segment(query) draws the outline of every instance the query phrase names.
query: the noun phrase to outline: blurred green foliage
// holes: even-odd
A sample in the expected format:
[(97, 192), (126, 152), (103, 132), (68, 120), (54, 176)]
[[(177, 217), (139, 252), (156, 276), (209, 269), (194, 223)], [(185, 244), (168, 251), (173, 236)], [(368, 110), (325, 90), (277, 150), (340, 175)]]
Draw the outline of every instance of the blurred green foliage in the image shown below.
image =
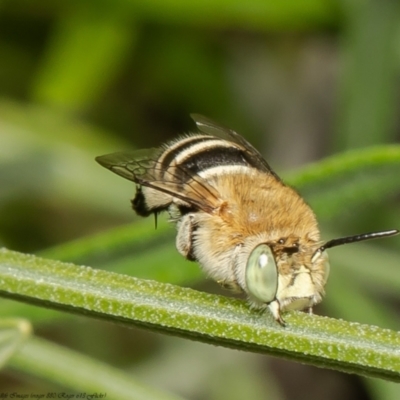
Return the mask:
[[(155, 146), (167, 139), (194, 128), (187, 114), (199, 112), (231, 127), (254, 142), (282, 177), (284, 171), (350, 149), (398, 142), (399, 2), (388, 0), (343, 1), (319, 0), (184, 1), (173, 0), (57, 1), (2, 0), (0, 10), (0, 244), (19, 251), (34, 252), (61, 259), (84, 254), (90, 247), (87, 241), (82, 247), (65, 244), (129, 222), (140, 223), (131, 229), (139, 234), (129, 252), (129, 231), (120, 230), (115, 240), (122, 244), (116, 265), (106, 250), (97, 253), (97, 259), (86, 259), (90, 265), (151, 278), (151, 262), (180, 266), (156, 279), (194, 285), (204, 290), (217, 291), (215, 286), (203, 283), (196, 265), (183, 262), (173, 248), (173, 229), (161, 226), (159, 232), (152, 238), (153, 220), (136, 221), (128, 200), (133, 196), (134, 186), (106, 172), (93, 161), (97, 155), (123, 149)], [(274, 398), (342, 399), (360, 397), (375, 399), (395, 399), (397, 390), (392, 384), (353, 377), (257, 356), (168, 339), (153, 333), (107, 325), (8, 301), (3, 301), (2, 316), (22, 317), (34, 321), (35, 333), (120, 368), (153, 386), (189, 398), (218, 400), (242, 398), (245, 392), (253, 399)], [(398, 329), (399, 296), (384, 282), (398, 281), (398, 238), (339, 249), (331, 253), (331, 277), (327, 287), (327, 296), (319, 313)], [(382, 170), (373, 168), (351, 177), (344, 187), (342, 176), (331, 187), (301, 188), (307, 200), (315, 204), (324, 239), (332, 231), (342, 235), (399, 227), (399, 181), (393, 168)], [(7, 369), (0, 375), (2, 391), (63, 391), (63, 383), (28, 379), (17, 369)], [(348, 202), (330, 204), (327, 200), (336, 190), (348, 194)], [(143, 269), (128, 268), (132, 256)], [(363, 182), (365, 193), (351, 188)]]

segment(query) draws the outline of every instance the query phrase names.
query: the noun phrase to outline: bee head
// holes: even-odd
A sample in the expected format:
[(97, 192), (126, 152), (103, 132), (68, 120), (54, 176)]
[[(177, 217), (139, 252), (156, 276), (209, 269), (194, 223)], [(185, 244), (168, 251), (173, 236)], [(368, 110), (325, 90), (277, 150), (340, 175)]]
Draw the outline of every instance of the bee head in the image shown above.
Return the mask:
[[(389, 231), (375, 232), (330, 240), (316, 250), (311, 257), (311, 266), (299, 265), (285, 274), (278, 267), (279, 263), (270, 245), (265, 243), (258, 244), (251, 252), (247, 261), (245, 273), (246, 286), (249, 296), (259, 302), (266, 304), (278, 322), (284, 325), (280, 312), (286, 310), (298, 310), (310, 308), (322, 300), (323, 288), (328, 277), (330, 268), (328, 255), (326, 249), (344, 244), (395, 235), (399, 233), (398, 229)], [(288, 251), (283, 250), (289, 257), (300, 250), (293, 245)]]

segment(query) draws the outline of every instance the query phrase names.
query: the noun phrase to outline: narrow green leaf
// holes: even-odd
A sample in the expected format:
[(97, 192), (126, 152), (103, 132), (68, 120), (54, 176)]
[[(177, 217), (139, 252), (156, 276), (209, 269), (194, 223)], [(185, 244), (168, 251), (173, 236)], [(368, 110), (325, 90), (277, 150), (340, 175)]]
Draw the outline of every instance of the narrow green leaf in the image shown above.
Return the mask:
[(136, 381), (135, 378), (99, 361), (86, 356), (82, 354), (38, 338), (31, 338), (24, 346), (12, 359), (10, 364), (19, 370), (44, 379), (53, 381), (71, 390), (87, 393), (88, 396), (95, 393), (106, 395), (102, 398), (126, 400), (180, 400), (178, 396), (168, 394), (151, 387), (147, 387), (141, 383)]
[(346, 210), (350, 210), (369, 202), (376, 202), (396, 193), (400, 192), (400, 187), (398, 183), (398, 178), (400, 171), (400, 145), (388, 145), (359, 150), (355, 150), (333, 156), (308, 166), (288, 177), (287, 182), (300, 190), (303, 196), (312, 207), (321, 220), (328, 219), (343, 213), (343, 205), (346, 204)]
[(21, 346), (30, 335), (32, 329), (30, 324), (27, 320), (21, 319), (13, 319), (4, 319), (0, 320), (0, 368), (4, 366), (13, 355), (19, 350)]
[(92, 264), (98, 262), (96, 266), (107, 265), (119, 256), (123, 257), (130, 253), (135, 254), (145, 251), (156, 242), (161, 242), (170, 236), (169, 234), (173, 232), (173, 228), (164, 220), (158, 221), (157, 229), (155, 229), (154, 222), (150, 219), (141, 219), (132, 224), (122, 226), (84, 238), (61, 244), (45, 250), (41, 252), (42, 257), (57, 259), (63, 261), (79, 262), (83, 264), (88, 263)]
[(396, 117), (396, 88), (398, 76), (398, 28), (400, 20), (400, 3), (396, 1), (382, 1), (369, 0), (365, 1), (343, 1), (343, 10), (346, 15), (346, 26), (341, 35), (342, 43), (342, 58), (344, 66), (341, 74), (340, 87), (339, 115), (335, 138), (337, 149), (344, 149), (366, 147), (394, 140), (396, 133), (394, 128)]
[(386, 381), (375, 379), (365, 379), (365, 383), (368, 390), (372, 399), (383, 400), (394, 400), (398, 398), (399, 391), (399, 387), (397, 383)]
[(385, 305), (370, 293), (366, 292), (365, 288), (360, 285), (360, 280), (350, 274), (346, 274), (339, 270), (344, 267), (337, 263), (336, 266), (339, 271), (330, 275), (328, 283), (326, 286), (327, 298), (323, 304), (329, 310), (334, 310), (334, 314), (329, 311), (329, 313), (343, 318), (347, 320), (372, 324), (379, 326), (397, 330), (399, 329), (399, 320), (397, 314), (392, 308)]
[(260, 352), (342, 371), (400, 381), (400, 333), (380, 328), (294, 312), (285, 315), (289, 327), (284, 328), (277, 324), (269, 314), (250, 311), (245, 302), (152, 281), (148, 281), (86, 267), (43, 259), (2, 249), (0, 253), (0, 283), (2, 296), (77, 313), (149, 328), (163, 332), (210, 343), (251, 351)]
[(94, 235), (67, 243), (42, 251), (39, 255), (61, 261), (66, 261), (93, 266), (93, 267), (111, 270), (115, 272), (131, 274), (137, 277), (172, 283), (188, 283), (198, 280), (202, 275), (197, 265), (182, 258), (176, 250), (173, 237), (174, 233), (174, 226), (159, 218), (157, 229), (151, 219), (141, 219), (132, 224), (119, 227)]
[(37, 100), (50, 104), (60, 105), (67, 108), (78, 109), (91, 104), (109, 85), (120, 69), (122, 59), (133, 45), (135, 34), (133, 20), (127, 21), (125, 12), (114, 5), (84, 2), (69, 8), (68, 12), (60, 13), (60, 21), (46, 55), (33, 90), (33, 97)]
[[(343, 276), (350, 274), (360, 283), (372, 287), (378, 292), (385, 293), (388, 295), (397, 296), (400, 290), (400, 256), (398, 252), (383, 249), (374, 244), (357, 244), (355, 248), (351, 249), (351, 246), (344, 246), (336, 251), (332, 258), (338, 266), (338, 275)], [(392, 239), (398, 243), (400, 239), (398, 236)], [(375, 267), (379, 264), (379, 268)], [(330, 254), (332, 255), (333, 251)]]
[(339, 18), (339, 8), (336, 2), (325, 0), (305, 0), (301, 2), (294, 0), (284, 0), (279, 2), (260, 0), (253, 0), (246, 2), (235, 0), (221, 0), (217, 1), (207, 0), (198, 1), (170, 0), (166, 1), (156, 0), (141, 2), (133, 2), (129, 0), (124, 0), (124, 4), (137, 14), (142, 15), (149, 19), (172, 23), (198, 25), (220, 28), (239, 28), (256, 29), (264, 31), (290, 29), (309, 29), (318, 26), (335, 24)]
[[(125, 207), (114, 200), (124, 198), (129, 199), (134, 189), (122, 181), (115, 180), (111, 173), (102, 170), (94, 160), (95, 156), (125, 147), (126, 143), (101, 130), (59, 111), (31, 104), (27, 105), (0, 99), (0, 128), (1, 132), (0, 165), (1, 198), (18, 195), (24, 199), (29, 191), (31, 197), (39, 196), (50, 197), (52, 202), (69, 202), (93, 209), (124, 217), (131, 214), (127, 202)], [(113, 190), (104, 190), (110, 186)]]

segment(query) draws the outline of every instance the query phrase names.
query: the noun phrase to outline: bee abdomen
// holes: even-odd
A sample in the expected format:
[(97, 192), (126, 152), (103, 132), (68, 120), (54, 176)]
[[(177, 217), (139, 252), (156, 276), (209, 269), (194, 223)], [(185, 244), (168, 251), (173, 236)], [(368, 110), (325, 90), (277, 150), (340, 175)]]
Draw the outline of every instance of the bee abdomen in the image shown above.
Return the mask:
[(140, 187), (137, 187), (135, 196), (131, 201), (132, 207), (137, 214), (144, 217), (149, 216), (153, 211), (148, 209), (146, 205), (145, 198), (142, 191)]
[(152, 214), (158, 214), (166, 209), (165, 205), (158, 206), (158, 207), (154, 205), (148, 204), (147, 199), (141, 187), (137, 185), (135, 197), (131, 200), (132, 208), (138, 215), (143, 217), (147, 217)]
[(162, 153), (158, 161), (162, 167), (161, 176), (164, 180), (171, 180), (179, 182), (186, 182), (196, 175), (201, 175), (208, 170), (212, 168), (215, 172), (215, 174), (224, 173), (224, 168), (215, 168), (218, 167), (237, 166), (252, 167), (245, 150), (235, 143), (214, 137), (203, 135), (194, 135), (182, 139), (175, 142), (167, 149)]
[[(239, 169), (252, 169), (256, 167), (248, 153), (240, 144), (209, 135), (197, 134), (183, 137), (173, 142), (163, 146), (158, 154), (152, 160), (153, 164), (146, 177), (148, 183), (138, 187), (136, 195), (132, 202), (134, 210), (141, 216), (147, 216), (153, 213), (157, 213), (168, 209), (173, 202), (179, 209), (181, 216), (198, 210), (212, 207), (218, 200), (218, 196), (211, 182), (214, 177), (221, 175), (235, 172)], [(135, 181), (140, 184), (139, 179)]]

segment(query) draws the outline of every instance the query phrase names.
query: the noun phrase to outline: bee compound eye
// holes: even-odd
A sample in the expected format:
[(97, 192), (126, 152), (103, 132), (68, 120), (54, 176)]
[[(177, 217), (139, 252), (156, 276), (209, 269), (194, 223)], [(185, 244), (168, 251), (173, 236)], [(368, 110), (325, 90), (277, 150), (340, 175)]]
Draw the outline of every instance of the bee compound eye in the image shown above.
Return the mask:
[(249, 257), (247, 262), (245, 274), (248, 292), (258, 300), (262, 302), (268, 303), (274, 300), (277, 291), (278, 283), (278, 273), (276, 263), (272, 252), (269, 246), (265, 244), (261, 244), (254, 248)]

